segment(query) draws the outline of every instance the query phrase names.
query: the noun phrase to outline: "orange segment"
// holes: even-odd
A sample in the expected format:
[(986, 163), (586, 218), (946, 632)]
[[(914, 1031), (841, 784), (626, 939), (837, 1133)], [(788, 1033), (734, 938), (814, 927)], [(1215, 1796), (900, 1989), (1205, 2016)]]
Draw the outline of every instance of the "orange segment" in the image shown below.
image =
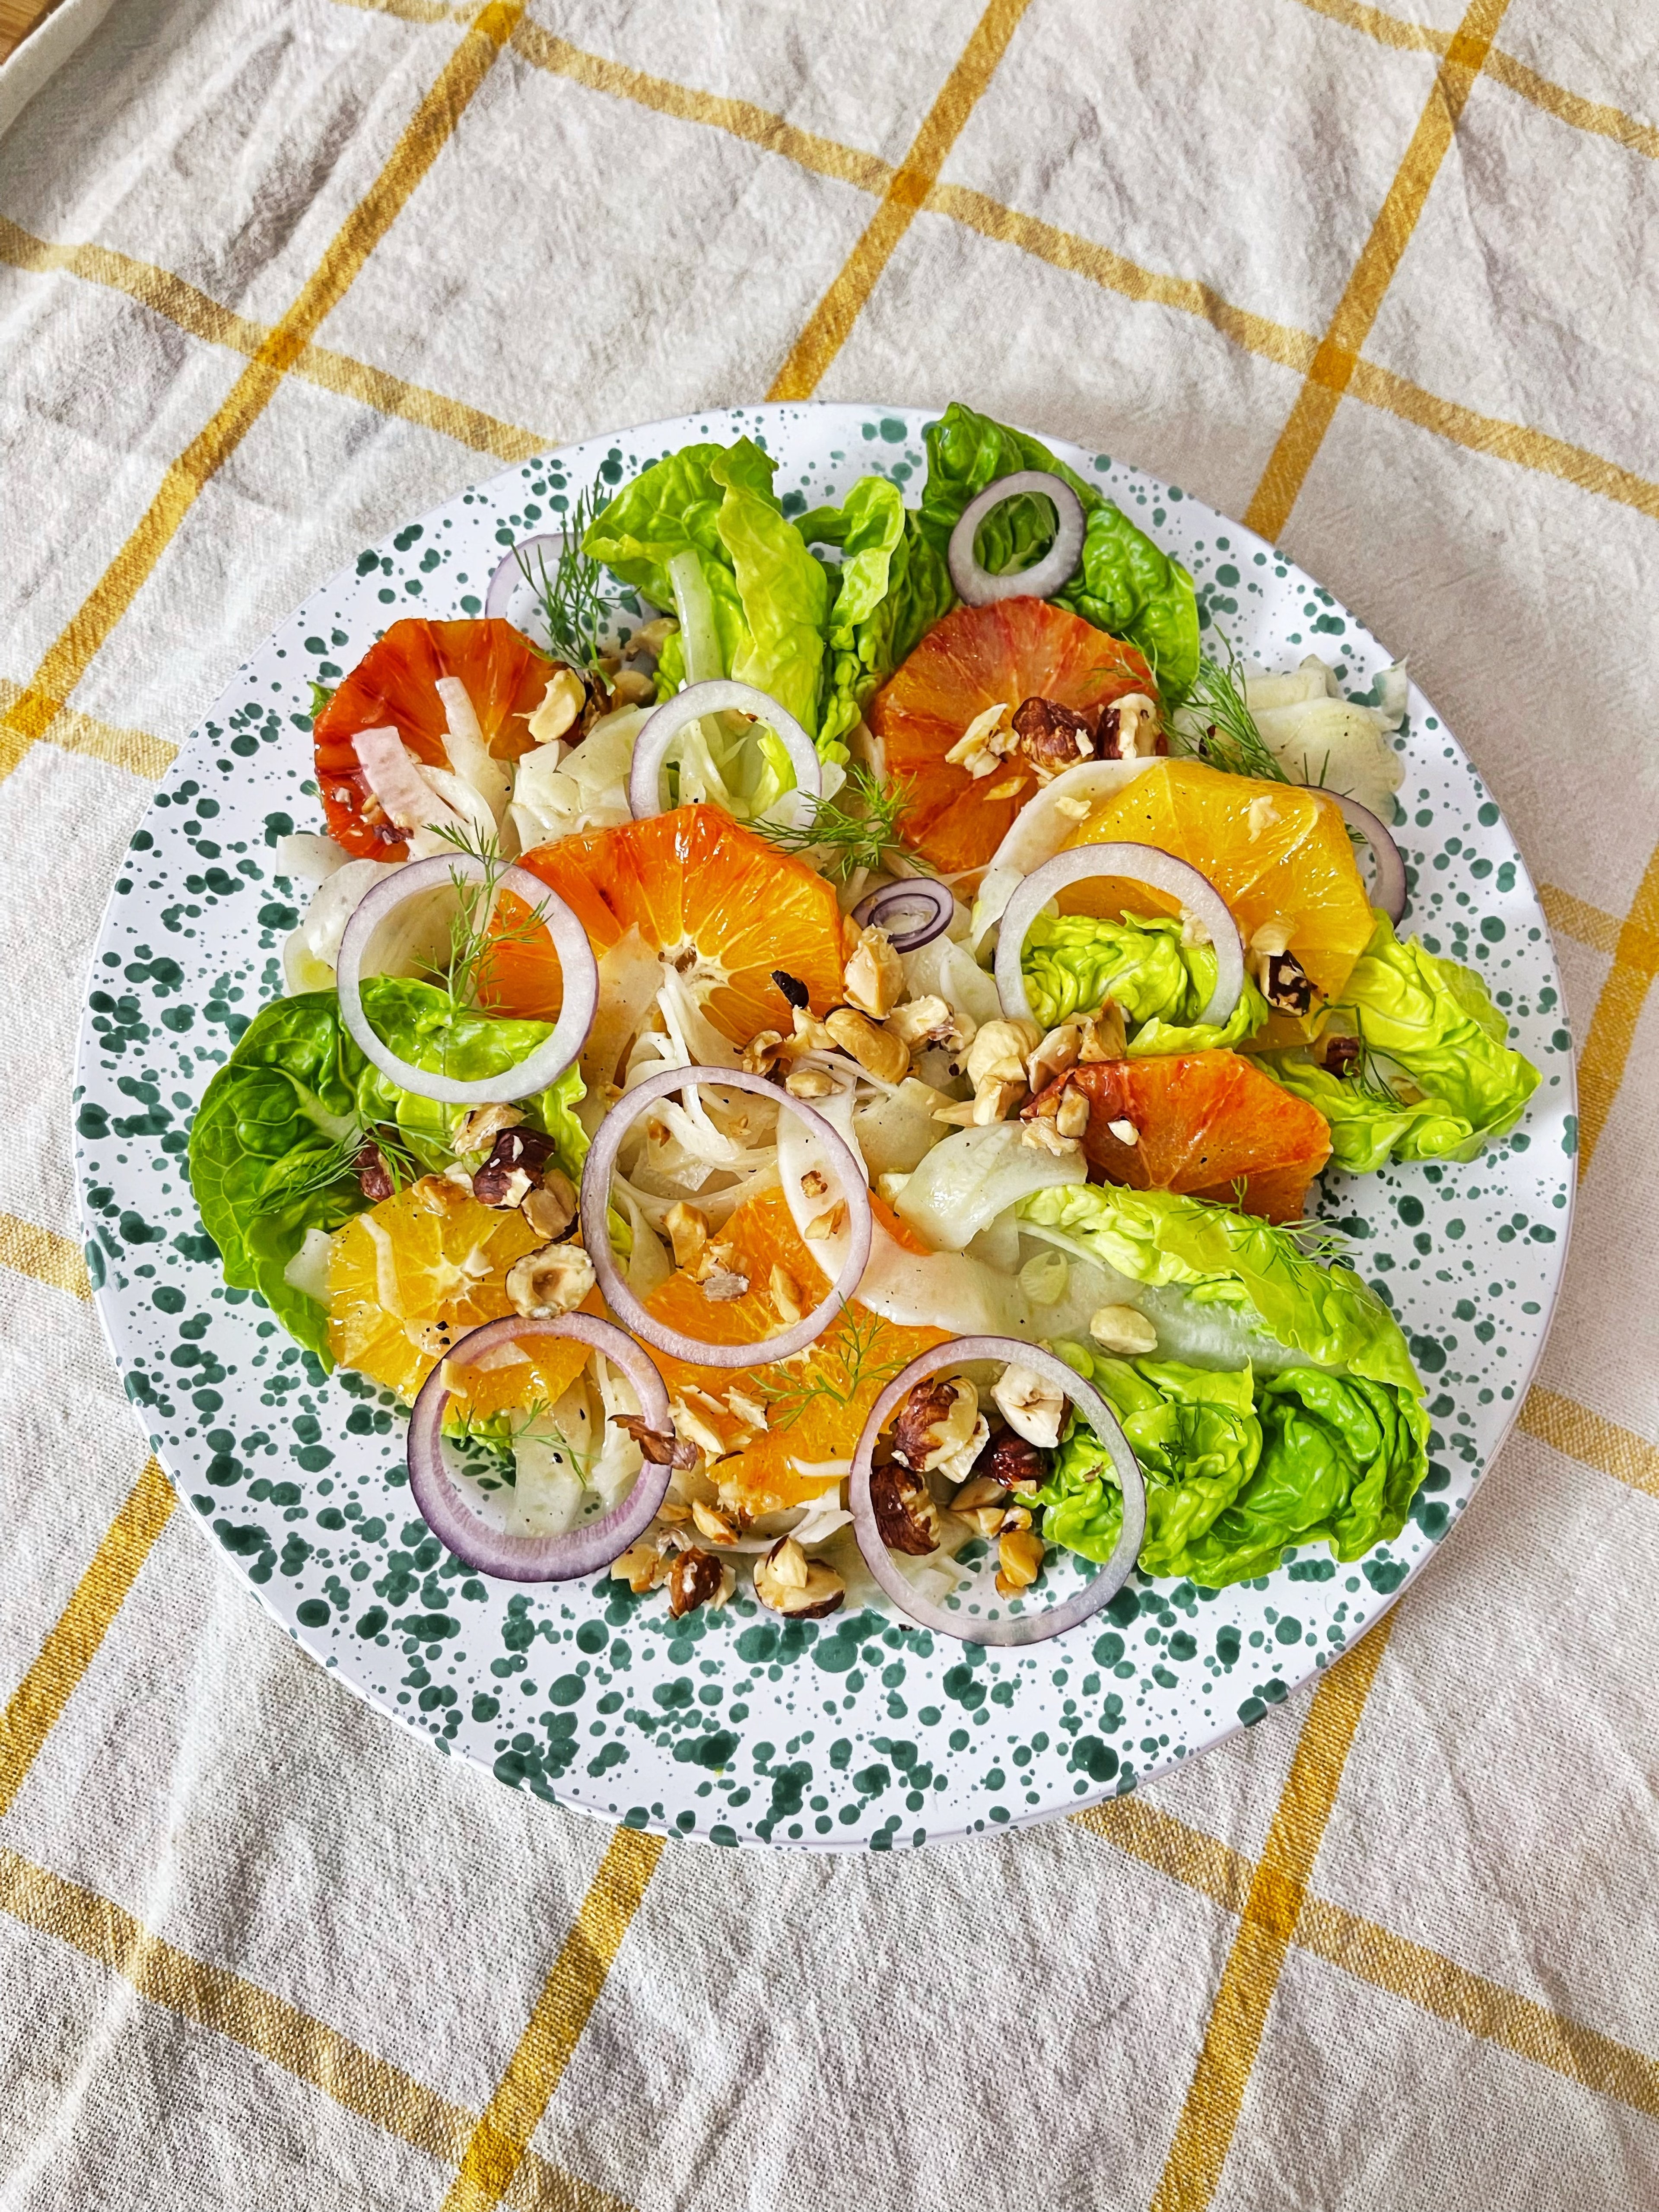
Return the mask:
[[(348, 1222), (334, 1239), (329, 1262), (329, 1342), (336, 1360), (411, 1400), (442, 1354), (442, 1347), (424, 1332), (434, 1323), (448, 1327), (451, 1342), (512, 1310), (504, 1280), (514, 1262), (543, 1242), (517, 1209), (489, 1209), (444, 1178), (428, 1176)], [(483, 1370), (457, 1370), (467, 1384), (461, 1401), (480, 1419), (507, 1408), (556, 1401), (581, 1371), (588, 1355), (581, 1346), (544, 1340), (526, 1344), (527, 1360)], [(588, 1309), (601, 1310), (594, 1292)]]
[[(1096, 808), (1066, 842), (1073, 847), (1120, 840), (1159, 847), (1189, 862), (1205, 874), (1226, 902), (1246, 941), (1262, 924), (1281, 920), (1291, 927), (1290, 947), (1319, 991), (1328, 998), (1340, 995), (1372, 931), (1372, 915), (1342, 817), (1330, 799), (1309, 788), (1227, 775), (1194, 760), (1158, 761)], [(1114, 915), (1124, 910), (1172, 912), (1174, 903), (1137, 886), (1103, 879), (1075, 887), (1060, 902), (1069, 910)]]
[[(771, 978), (781, 969), (806, 985), (813, 1011), (821, 1014), (840, 1000), (842, 985), (842, 922), (834, 888), (805, 863), (775, 848), (716, 806), (697, 805), (536, 848), (519, 863), (548, 884), (578, 915), (600, 956), (633, 930), (695, 990), (709, 1018), (734, 1042), (745, 1042), (763, 1028), (790, 1033), (792, 1008)], [(493, 954), (484, 998), (493, 1011), (550, 1020), (561, 1003), (558, 965), (547, 939), (539, 934), (527, 941), (502, 943)], [(521, 902), (503, 897), (498, 926), (509, 932), (526, 918)]]
[(330, 831), (346, 849), (357, 856), (392, 861), (407, 857), (407, 842), (390, 822), (362, 819), (368, 788), (354, 750), (354, 737), (366, 730), (395, 725), (405, 745), (427, 766), (446, 767), (447, 716), (435, 684), (440, 677), (459, 677), (469, 695), (489, 750), (499, 758), (516, 757), (532, 744), (526, 721), (544, 699), (552, 666), (510, 623), (499, 619), (434, 621), (408, 619), (395, 622), (342, 684), (313, 726), (317, 774)]
[[(1066, 1080), (1090, 1099), (1090, 1119), (1084, 1138), (1085, 1154), (1096, 1177), (1136, 1188), (1160, 1188), (1219, 1201), (1275, 1222), (1300, 1218), (1309, 1185), (1330, 1156), (1329, 1127), (1316, 1109), (1277, 1085), (1251, 1061), (1228, 1050), (1087, 1064), (1075, 1068)], [(1136, 1133), (1133, 1144), (1112, 1132), (1111, 1123), (1128, 1124)]]
[(979, 714), (999, 702), (1016, 710), (1029, 697), (1040, 696), (1091, 714), (1133, 690), (1158, 696), (1149, 667), (1137, 651), (1060, 607), (1020, 597), (976, 608), (960, 606), (933, 627), (870, 703), (867, 720), (883, 747), (887, 779), (911, 785), (912, 805), (902, 824), (906, 842), (946, 875), (985, 866), (1037, 783), (1029, 767), (1016, 757), (978, 781), (945, 757)]
[[(821, 1494), (838, 1479), (823, 1462), (849, 1461), (870, 1409), (886, 1382), (921, 1351), (945, 1340), (946, 1331), (890, 1324), (854, 1301), (806, 1352), (786, 1363), (757, 1363), (737, 1373), (654, 1354), (669, 1389), (718, 1430), (727, 1451), (714, 1470), (723, 1498), (753, 1516), (800, 1504)], [(763, 1344), (787, 1324), (770, 1296), (773, 1267), (780, 1267), (797, 1290), (803, 1312), (825, 1297), (829, 1280), (796, 1230), (781, 1193), (773, 1189), (738, 1206), (720, 1236), (751, 1287), (744, 1296), (731, 1301), (710, 1300), (688, 1273), (676, 1273), (645, 1302), (653, 1316), (668, 1326), (708, 1342)], [(767, 1408), (767, 1427), (759, 1430), (726, 1406), (732, 1389)]]

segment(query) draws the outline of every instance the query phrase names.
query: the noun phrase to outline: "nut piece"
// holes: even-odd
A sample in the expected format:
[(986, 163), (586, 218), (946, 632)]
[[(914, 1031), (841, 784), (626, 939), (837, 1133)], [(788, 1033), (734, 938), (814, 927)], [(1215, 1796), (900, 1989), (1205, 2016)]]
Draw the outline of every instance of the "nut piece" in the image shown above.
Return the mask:
[(1328, 1072), (1340, 1079), (1347, 1078), (1358, 1066), (1363, 1051), (1362, 1040), (1357, 1036), (1346, 1034), (1334, 1034), (1325, 1039), (1322, 1055), (1322, 1064)]
[(515, 1311), (528, 1318), (556, 1317), (577, 1310), (595, 1285), (595, 1273), (590, 1257), (580, 1246), (568, 1243), (547, 1244), (522, 1256), (507, 1273), (505, 1290)]
[(668, 1209), (665, 1220), (677, 1269), (694, 1269), (702, 1256), (708, 1242), (709, 1226), (707, 1218), (696, 1208), (683, 1201), (678, 1201)]
[(964, 768), (977, 781), (994, 772), (1003, 758), (1017, 749), (1018, 740), (1008, 705), (1000, 702), (985, 709), (971, 721), (961, 738), (949, 750), (945, 757), (949, 763)]
[(981, 1026), (974, 1038), (965, 1064), (965, 1073), (976, 1091), (989, 1079), (1018, 1081), (1023, 1088), (1027, 1080), (1027, 1061), (1042, 1042), (1042, 1032), (1030, 1021), (998, 1019)]
[(1127, 1055), (1127, 1032), (1123, 1012), (1115, 1002), (1108, 999), (1097, 1013), (1082, 1018), (1079, 1055), (1080, 1064), (1093, 1064), (1124, 1059)]
[(668, 1578), (671, 1571), (669, 1564), (653, 1542), (642, 1538), (617, 1556), (610, 1565), (610, 1577), (625, 1581), (636, 1595), (647, 1594), (656, 1583)]
[(1000, 1435), (976, 1464), (976, 1473), (1006, 1491), (1046, 1481), (1050, 1466), (1048, 1452), (1011, 1430)]
[(1284, 954), (1288, 951), (1293, 933), (1292, 925), (1281, 917), (1274, 916), (1259, 925), (1249, 939), (1249, 950), (1255, 954), (1272, 957)]
[(1104, 1350), (1121, 1357), (1136, 1357), (1155, 1351), (1158, 1342), (1157, 1330), (1152, 1322), (1137, 1309), (1122, 1304), (1100, 1307), (1091, 1318), (1090, 1328), (1092, 1337)]
[(1109, 1133), (1126, 1146), (1133, 1147), (1138, 1144), (1139, 1132), (1135, 1125), (1125, 1117), (1109, 1120), (1106, 1126)]
[(727, 1547), (737, 1541), (738, 1530), (728, 1520), (703, 1501), (693, 1499), (690, 1508), (691, 1517), (701, 1533), (710, 1543)]
[(793, 1537), (785, 1536), (757, 1563), (754, 1577), (757, 1597), (769, 1608), (791, 1618), (820, 1619), (837, 1610), (844, 1601), (845, 1586), (835, 1571), (819, 1561), (810, 1561)]
[(742, 1068), (747, 1073), (770, 1074), (781, 1059), (787, 1057), (788, 1048), (781, 1032), (768, 1028), (757, 1033), (744, 1048), (741, 1060)]
[(1011, 1596), (1035, 1583), (1040, 1575), (1046, 1548), (1042, 1540), (1027, 1529), (1016, 1529), (1001, 1536), (999, 1544), (1000, 1571), (995, 1579), (995, 1587), (1002, 1595)]
[(469, 1111), (463, 1118), (453, 1139), (453, 1149), (458, 1153), (488, 1152), (501, 1132), (521, 1126), (525, 1116), (516, 1107), (503, 1103), (494, 1103)]
[(730, 1565), (717, 1559), (709, 1553), (693, 1546), (678, 1553), (669, 1572), (670, 1615), (677, 1620), (708, 1603), (715, 1610), (724, 1604), (736, 1585)]
[(1274, 1009), (1295, 1017), (1305, 1017), (1312, 1009), (1315, 986), (1293, 954), (1261, 955), (1260, 981), (1264, 997)]
[(870, 1486), (872, 1501), (879, 1534), (889, 1548), (913, 1556), (924, 1556), (937, 1549), (940, 1534), (939, 1512), (925, 1478), (897, 1460), (872, 1470)]
[(976, 1032), (970, 1017), (957, 1017), (943, 996), (927, 994), (896, 1006), (890, 1015), (884, 1026), (913, 1052), (933, 1044), (956, 1053), (965, 1050)]
[(1030, 763), (1042, 784), (1082, 761), (1096, 757), (1095, 734), (1085, 717), (1055, 702), (1036, 696), (1024, 701), (1012, 717), (1013, 727), (1018, 737), (1018, 750)]
[(473, 1195), (483, 1204), (503, 1208), (520, 1205), (556, 1158), (556, 1149), (553, 1139), (541, 1132), (524, 1127), (512, 1127), (497, 1133), (486, 1162), (474, 1171), (472, 1181)]
[(1158, 749), (1158, 712), (1153, 701), (1145, 693), (1130, 693), (1107, 708), (1100, 717), (1096, 744), (1097, 757), (1108, 759), (1129, 759), (1153, 754)]
[(785, 1090), (793, 1097), (810, 1101), (827, 1097), (836, 1088), (834, 1079), (823, 1069), (817, 1067), (800, 1067), (791, 1071), (785, 1079)]
[(897, 1004), (906, 987), (902, 965), (884, 929), (866, 926), (845, 968), (844, 994), (848, 1005), (878, 1021), (884, 1019)]
[(575, 1219), (578, 1209), (576, 1191), (568, 1177), (558, 1169), (545, 1171), (541, 1186), (532, 1189), (521, 1201), (521, 1210), (533, 1231), (550, 1241), (563, 1235)]
[(1022, 1129), (1021, 1142), (1027, 1148), (1044, 1151), (1058, 1158), (1069, 1158), (1079, 1151), (1079, 1139), (1061, 1134), (1054, 1119), (1033, 1119), (1025, 1121)]
[(799, 1288), (781, 1264), (774, 1263), (771, 1267), (769, 1283), (769, 1293), (772, 1304), (786, 1325), (792, 1325), (800, 1321), (805, 1310), (801, 1302), (802, 1294)]
[(568, 666), (557, 667), (549, 682), (542, 701), (527, 721), (530, 736), (538, 744), (548, 744), (563, 737), (581, 715), (586, 704), (586, 690), (579, 676)]
[(1052, 1449), (1057, 1446), (1067, 1405), (1064, 1395), (1053, 1382), (1019, 1364), (1009, 1364), (992, 1389), (993, 1400), (1015, 1433), (1033, 1445)]
[(837, 1200), (834, 1205), (807, 1222), (803, 1233), (806, 1240), (817, 1241), (838, 1235), (847, 1224), (848, 1208), (845, 1200)]
[(1027, 1060), (1027, 1074), (1033, 1091), (1041, 1091), (1077, 1064), (1080, 1055), (1082, 1039), (1081, 1024), (1068, 1021), (1047, 1032)]
[(362, 1193), (372, 1203), (378, 1204), (394, 1194), (396, 1185), (380, 1148), (371, 1140), (362, 1145), (355, 1158), (353, 1166)]
[(835, 1045), (850, 1055), (868, 1073), (880, 1082), (896, 1085), (908, 1072), (909, 1058), (908, 1048), (893, 1034), (851, 1006), (842, 1006), (830, 1012), (823, 1024)]
[(971, 1382), (960, 1376), (946, 1378), (929, 1377), (913, 1387), (900, 1407), (893, 1430), (894, 1458), (921, 1474), (945, 1466), (972, 1440), (979, 1419), (977, 1394)]
[(1054, 1117), (1054, 1127), (1061, 1138), (1080, 1138), (1086, 1133), (1090, 1118), (1090, 1103), (1086, 1093), (1068, 1085), (1060, 1097)]

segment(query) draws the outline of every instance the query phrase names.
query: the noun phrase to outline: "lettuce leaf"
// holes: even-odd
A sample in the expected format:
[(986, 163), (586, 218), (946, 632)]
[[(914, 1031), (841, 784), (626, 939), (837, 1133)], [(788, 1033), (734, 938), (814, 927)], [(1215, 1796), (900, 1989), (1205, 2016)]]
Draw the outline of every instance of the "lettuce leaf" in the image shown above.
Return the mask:
[(1110, 998), (1124, 1014), (1131, 1058), (1235, 1046), (1264, 1024), (1269, 1009), (1248, 977), (1238, 1003), (1225, 1024), (1203, 1024), (1197, 1018), (1214, 988), (1217, 963), (1212, 947), (1182, 942), (1182, 924), (1175, 919), (1128, 917), (1115, 921), (1084, 915), (1037, 916), (1027, 935), (1020, 964), (1034, 1016), (1048, 1029), (1079, 1013), (1097, 1012)]
[[(1138, 1565), (1146, 1575), (1182, 1577), (1213, 1589), (1273, 1571), (1289, 1547), (1326, 1542), (1338, 1560), (1351, 1561), (1401, 1532), (1426, 1465), (1427, 1418), (1415, 1390), (1304, 1366), (1258, 1382), (1249, 1368), (1222, 1374), (1146, 1358), (1126, 1363), (1068, 1342), (1057, 1347), (1113, 1404), (1147, 1483), (1147, 1527)], [(1110, 1556), (1121, 1526), (1121, 1502), (1109, 1462), (1088, 1429), (1074, 1419), (1038, 1496), (1045, 1538), (1102, 1563)]]
[[(1152, 667), (1167, 706), (1182, 699), (1197, 674), (1200, 657), (1198, 614), (1192, 578), (1109, 501), (1036, 440), (954, 402), (925, 433), (930, 465), (917, 520), (942, 565), (951, 531), (971, 499), (1000, 477), (1028, 468), (1056, 473), (1077, 492), (1085, 511), (1085, 536), (1080, 568), (1054, 599), (1090, 623), (1137, 646)], [(1047, 501), (1026, 495), (1005, 502), (988, 517), (975, 540), (981, 565), (996, 574), (1030, 565), (1053, 541), (1053, 510)]]
[(1018, 1218), (1057, 1231), (1075, 1247), (1135, 1282), (1154, 1286), (1177, 1285), (1193, 1300), (1230, 1305), (1249, 1316), (1261, 1333), (1316, 1364), (1417, 1393), (1421, 1390), (1403, 1334), (1385, 1304), (1351, 1268), (1309, 1258), (1286, 1231), (1229, 1208), (1163, 1191), (1094, 1184), (1039, 1191), (1018, 1204)]
[[(730, 447), (698, 444), (665, 457), (623, 489), (595, 518), (583, 538), (583, 550), (660, 608), (674, 606), (668, 562), (687, 550), (696, 554), (710, 592), (725, 669), (732, 678), (769, 692), (813, 735), (817, 735), (826, 653), (830, 580), (781, 509), (771, 487), (775, 464), (754, 441), (744, 438)], [(683, 657), (666, 652), (659, 663), (665, 684), (684, 680)]]
[[(228, 1284), (256, 1291), (289, 1333), (329, 1366), (325, 1310), (285, 1281), (284, 1272), (313, 1227), (331, 1233), (368, 1206), (349, 1162), (363, 1136), (378, 1128), (393, 1130), (422, 1168), (441, 1169), (454, 1158), (451, 1139), (465, 1111), (401, 1090), (364, 1058), (340, 1021), (337, 995), (328, 991), (285, 998), (261, 1010), (210, 1082), (191, 1127), (188, 1157), (192, 1188), (204, 1225), (219, 1249)], [(550, 1033), (550, 1024), (504, 1020), (455, 1006), (442, 990), (409, 979), (377, 977), (363, 983), (363, 1006), (375, 1030), (402, 1057), (423, 1068), (470, 1080), (504, 1072)], [(527, 1122), (554, 1138), (560, 1164), (574, 1181), (588, 1142), (573, 1109), (585, 1092), (574, 1066), (556, 1085), (519, 1103)]]
[(1489, 1139), (1512, 1128), (1540, 1079), (1538, 1069), (1507, 1044), (1508, 1025), (1478, 974), (1457, 963), (1431, 955), (1415, 937), (1401, 943), (1386, 916), (1378, 913), (1370, 940), (1351, 976), (1339, 1009), (1354, 1017), (1366, 1050), (1383, 1060), (1384, 1085), (1335, 1077), (1300, 1052), (1266, 1055), (1262, 1064), (1283, 1086), (1316, 1106), (1331, 1123), (1334, 1159), (1350, 1172), (1370, 1172), (1388, 1158), (1472, 1160)]
[(898, 487), (885, 478), (872, 477), (855, 484), (842, 507), (813, 509), (796, 525), (804, 544), (834, 544), (844, 553), (828, 622), (829, 665), (819, 738), (824, 746), (841, 739), (858, 723), (865, 702), (956, 600), (945, 563), (920, 529), (917, 516), (904, 507)]

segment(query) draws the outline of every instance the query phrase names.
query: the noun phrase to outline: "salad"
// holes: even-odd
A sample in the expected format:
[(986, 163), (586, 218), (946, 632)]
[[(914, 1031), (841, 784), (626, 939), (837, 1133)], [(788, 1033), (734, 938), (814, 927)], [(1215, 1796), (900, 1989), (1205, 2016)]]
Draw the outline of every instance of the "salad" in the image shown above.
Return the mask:
[(677, 1615), (743, 1599), (797, 1619), (874, 1602), (920, 1626), (978, 1643), (1036, 1643), (1096, 1613), (1135, 1570), (1215, 1589), (1271, 1572), (1290, 1548), (1322, 1544), (1346, 1562), (1399, 1534), (1427, 1468), (1425, 1391), (1394, 1315), (1312, 1213), (1316, 1179), (1405, 1160), (1467, 1161), (1516, 1123), (1538, 1080), (1478, 975), (1405, 933), (1408, 876), (1392, 836), (1404, 670), (1351, 699), (1322, 661), (1268, 674), (1205, 652), (1192, 579), (1124, 514), (1034, 440), (955, 404), (928, 430), (921, 504), (872, 475), (836, 507), (791, 513), (757, 442), (684, 447), (504, 555), (479, 617), (394, 622), (312, 718), (323, 830), (283, 839), (283, 871), (316, 886), (283, 956), (287, 992), (258, 1012), (210, 1084), (190, 1133), (191, 1182), (229, 1284), (252, 1291), (320, 1366), (353, 1369), (408, 1410), (409, 1491), (435, 1535), (478, 1572), (526, 1582), (612, 1576)]

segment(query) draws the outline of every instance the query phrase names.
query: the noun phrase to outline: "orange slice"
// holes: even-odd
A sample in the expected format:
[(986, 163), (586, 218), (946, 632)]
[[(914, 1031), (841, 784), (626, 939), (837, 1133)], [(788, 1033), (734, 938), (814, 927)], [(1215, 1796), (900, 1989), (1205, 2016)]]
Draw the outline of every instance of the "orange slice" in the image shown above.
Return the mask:
[(1135, 648), (1103, 633), (1067, 611), (1036, 599), (1016, 598), (979, 607), (958, 607), (933, 627), (870, 703), (866, 719), (882, 745), (887, 781), (909, 782), (913, 801), (902, 825), (905, 841), (945, 875), (985, 866), (1037, 782), (1030, 767), (1016, 756), (978, 781), (945, 757), (978, 715), (998, 702), (1014, 711), (1029, 697), (1042, 696), (1081, 713), (1091, 713), (1134, 690), (1158, 696), (1149, 667)]
[[(842, 918), (834, 888), (802, 861), (781, 853), (714, 805), (697, 805), (537, 848), (520, 862), (557, 892), (580, 917), (597, 954), (602, 956), (632, 931), (693, 989), (710, 1018), (732, 1042), (745, 1042), (763, 1029), (791, 1031), (793, 1009), (771, 977), (781, 969), (805, 985), (814, 1012), (823, 1013), (840, 1000), (843, 976)], [(494, 1012), (553, 1019), (561, 1002), (558, 963), (544, 934), (504, 943), (492, 953), (483, 997)], [(522, 903), (506, 896), (499, 907), (499, 927), (509, 935), (526, 917)]]
[[(786, 1363), (765, 1363), (763, 1342), (787, 1324), (772, 1296), (773, 1268), (781, 1268), (798, 1294), (795, 1303), (805, 1312), (827, 1294), (829, 1280), (796, 1230), (781, 1193), (773, 1189), (736, 1207), (718, 1240), (733, 1251), (732, 1267), (748, 1278), (750, 1290), (737, 1300), (711, 1301), (689, 1274), (677, 1272), (645, 1302), (664, 1324), (708, 1342), (756, 1344), (757, 1364), (738, 1373), (653, 1354), (672, 1393), (718, 1432), (726, 1449), (713, 1472), (726, 1503), (752, 1516), (805, 1504), (833, 1486), (840, 1475), (824, 1463), (849, 1461), (872, 1406), (888, 1382), (920, 1352), (945, 1340), (948, 1331), (890, 1324), (854, 1301), (805, 1352)], [(728, 1402), (732, 1391), (767, 1413), (764, 1430)], [(872, 1200), (890, 1234), (896, 1224), (889, 1211)]]
[(391, 822), (362, 818), (369, 791), (353, 746), (356, 735), (372, 728), (396, 726), (405, 746), (426, 766), (447, 767), (447, 714), (435, 684), (440, 677), (459, 677), (468, 693), (489, 750), (499, 758), (515, 758), (532, 744), (526, 722), (544, 697), (552, 665), (509, 623), (496, 619), (435, 621), (405, 619), (394, 623), (341, 684), (314, 724), (313, 738), (317, 774), (331, 835), (356, 856), (392, 861), (407, 857), (407, 842)]
[[(422, 1178), (346, 1224), (333, 1240), (328, 1270), (329, 1346), (337, 1361), (411, 1400), (446, 1349), (435, 1329), (447, 1328), (450, 1342), (513, 1310), (505, 1288), (506, 1273), (519, 1258), (544, 1243), (517, 1209), (489, 1209), (442, 1177)], [(531, 1340), (523, 1347), (528, 1358), (483, 1370), (458, 1369), (467, 1387), (459, 1395), (471, 1415), (482, 1419), (507, 1408), (556, 1402), (583, 1369), (587, 1355), (583, 1346), (556, 1340)], [(588, 1302), (591, 1310), (601, 1310), (596, 1292)]]
[(1090, 1120), (1082, 1141), (1090, 1168), (1099, 1179), (1138, 1188), (1158, 1188), (1212, 1200), (1275, 1222), (1301, 1218), (1309, 1185), (1332, 1151), (1328, 1125), (1316, 1108), (1283, 1090), (1249, 1060), (1228, 1050), (1080, 1065), (1064, 1080), (1089, 1097)]
[[(1071, 847), (1118, 840), (1160, 847), (1197, 866), (1215, 886), (1237, 921), (1247, 946), (1256, 928), (1280, 921), (1290, 929), (1289, 947), (1322, 994), (1339, 997), (1372, 931), (1373, 917), (1342, 817), (1329, 798), (1306, 787), (1228, 775), (1195, 761), (1158, 761), (1097, 805), (1067, 841)], [(1073, 887), (1060, 902), (1066, 909), (1113, 916), (1125, 910), (1173, 913), (1176, 902), (1138, 885), (1104, 878)], [(1310, 1028), (1278, 1017), (1254, 1042), (1262, 1048), (1304, 1039)]]

